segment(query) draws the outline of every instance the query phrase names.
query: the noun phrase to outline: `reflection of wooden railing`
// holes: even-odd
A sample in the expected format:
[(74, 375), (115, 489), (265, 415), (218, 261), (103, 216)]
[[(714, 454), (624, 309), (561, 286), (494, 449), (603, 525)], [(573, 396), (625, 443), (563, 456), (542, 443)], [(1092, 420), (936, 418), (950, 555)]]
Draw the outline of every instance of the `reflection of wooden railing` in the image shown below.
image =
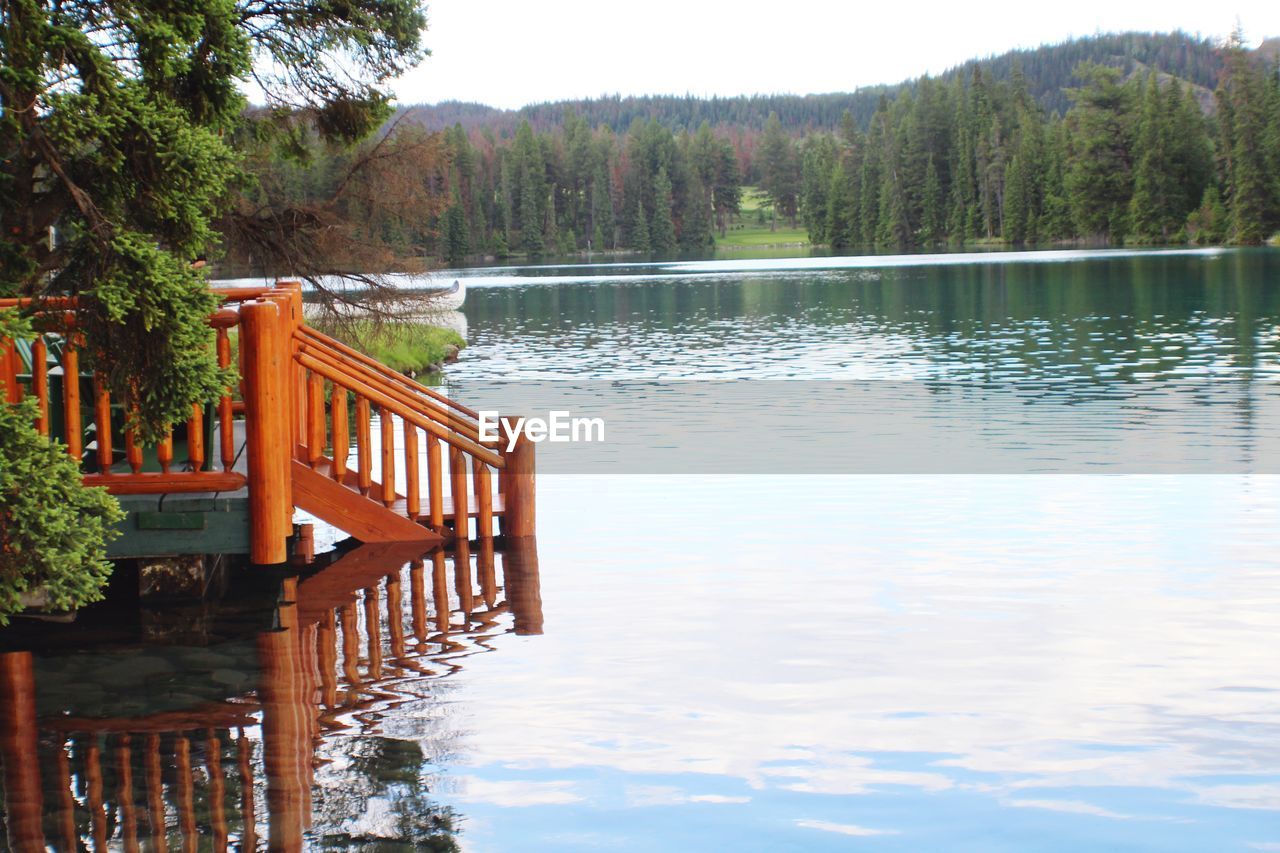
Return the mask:
[[(152, 462), (126, 425), (127, 415), (97, 375), (82, 381), (74, 299), (0, 300), (0, 308), (21, 308), (35, 313), (44, 330), (31, 341), (0, 340), (0, 392), (13, 403), (29, 392), (39, 400), (38, 428), (63, 440), (72, 456), (83, 461), (86, 482), (122, 495), (232, 491), (248, 485), (252, 557), (258, 563), (283, 563), (296, 505), (366, 541), (486, 540), (500, 531), (507, 537), (532, 536), (534, 531), (534, 446), (518, 435), (514, 444), (482, 442), (476, 412), (402, 375), (304, 324), (300, 283), (283, 282), (271, 288), (234, 288), (215, 291), (225, 306), (210, 317), (219, 365), (231, 366), (231, 330), (238, 332), (243, 404), (236, 402), (230, 388), (209, 412), (197, 405), (184, 427), (185, 459), (176, 460), (173, 431), (156, 446)], [(210, 462), (205, 418), (216, 421), (220, 471)], [(237, 413), (243, 413), (244, 462), (238, 465)], [(377, 448), (371, 438), (374, 411), (380, 424)], [(59, 430), (52, 429), (51, 410), (63, 413)], [(55, 345), (61, 352), (51, 370), (49, 354)], [(354, 438), (355, 465), (348, 466)]]
[[(400, 562), (407, 546), (362, 546), (302, 583), (287, 581), (278, 629), (257, 636), (260, 683), (255, 694), (195, 708), (140, 717), (103, 719), (57, 715), (36, 719), (37, 685), (29, 653), (0, 654), (0, 758), (3, 762), (5, 823), (13, 851), (131, 848), (142, 842), (156, 849), (252, 849), (261, 842), (273, 850), (303, 850), (311, 823), (311, 784), (327, 736), (348, 731), (355, 720), (370, 726), (386, 711), (432, 692), (435, 679), (459, 670), (465, 656), (490, 650), (494, 639), (504, 633), (541, 633), (542, 619), (535, 545), (528, 537), (497, 553), (493, 541), (479, 541), (474, 556), (464, 541), (449, 554), (438, 548), (423, 558)], [(265, 814), (255, 808), (254, 791), (265, 783)]]

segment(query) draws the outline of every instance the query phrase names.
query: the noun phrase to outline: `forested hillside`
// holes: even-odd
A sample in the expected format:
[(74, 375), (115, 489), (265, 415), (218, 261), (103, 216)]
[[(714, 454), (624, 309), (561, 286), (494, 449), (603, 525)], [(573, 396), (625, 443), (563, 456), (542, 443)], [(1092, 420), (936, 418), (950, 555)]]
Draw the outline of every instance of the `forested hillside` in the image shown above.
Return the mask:
[[(569, 109), (593, 127), (607, 126), (616, 133), (626, 133), (636, 119), (653, 120), (674, 131), (696, 131), (703, 121), (717, 127), (760, 132), (770, 114), (776, 114), (787, 131), (823, 129), (836, 130), (846, 111), (865, 129), (882, 95), (894, 98), (921, 85), (920, 78), (891, 85), (877, 85), (845, 93), (697, 98), (689, 96), (604, 97), (530, 105), (518, 110), (501, 110), (477, 104), (450, 102), (409, 107), (412, 117), (431, 129), (444, 129), (459, 123), (464, 130), (489, 129), (499, 136), (512, 136), (522, 121), (528, 120), (535, 131), (551, 130)], [(1072, 85), (1075, 66), (1087, 62), (1117, 67), (1125, 76), (1143, 68), (1155, 68), (1209, 91), (1215, 88), (1222, 61), (1212, 41), (1177, 32), (1168, 34), (1134, 33), (1098, 35), (967, 62), (940, 75), (934, 80), (945, 83), (972, 77), (976, 67), (992, 82), (1009, 82), (1020, 67), (1028, 94), (1044, 109), (1061, 114), (1071, 105), (1063, 90)]]
[[(378, 266), (384, 259), (459, 262), (471, 256), (629, 250), (662, 254), (706, 251), (737, 216), (744, 185), (758, 188), (774, 223), (803, 224), (812, 242), (841, 252), (900, 251), (988, 242), (1015, 245), (1221, 243), (1257, 244), (1280, 230), (1280, 70), (1238, 39), (1207, 54), (1203, 43), (1177, 36), (1108, 37), (971, 64), (959, 72), (879, 92), (865, 122), (847, 110), (827, 129), (794, 130), (799, 113), (769, 112), (758, 130), (750, 126), (753, 100), (683, 101), (700, 125), (676, 131), (657, 117), (634, 117), (621, 133), (594, 103), (596, 121), (569, 108), (541, 130), (524, 118), (511, 136), (465, 124), (484, 110), (458, 107), (452, 127), (433, 133), (406, 114), (376, 142), (339, 158), (301, 134), (295, 159), (268, 158), (253, 164), (263, 188), (257, 201), (283, 218), (317, 216), (331, 245), (302, 246), (295, 257), (332, 257), (331, 270), (347, 265)], [(1147, 49), (1141, 62), (1057, 66), (1104, 45)], [(742, 115), (743, 126), (712, 122), (713, 116)], [(808, 114), (827, 124), (827, 105)]]

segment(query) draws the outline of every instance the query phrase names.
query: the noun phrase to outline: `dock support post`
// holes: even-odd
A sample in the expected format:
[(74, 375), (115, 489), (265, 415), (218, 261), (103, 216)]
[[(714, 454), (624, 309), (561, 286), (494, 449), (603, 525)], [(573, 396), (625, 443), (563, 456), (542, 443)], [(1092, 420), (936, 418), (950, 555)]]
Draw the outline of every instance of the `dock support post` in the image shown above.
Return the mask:
[(248, 467), (251, 560), (258, 564), (279, 564), (287, 560), (287, 540), (291, 532), (292, 507), (288, 492), (291, 453), (286, 445), (292, 440), (285, 384), (291, 362), (287, 341), (283, 339), (280, 307), (270, 300), (245, 303), (241, 309)]
[(501, 417), (502, 451), (505, 462), (501, 484), (504, 494), (504, 514), (502, 524), (503, 537), (517, 538), (536, 535), (536, 481), (535, 445), (521, 432), (516, 432), (516, 419), (512, 417)]

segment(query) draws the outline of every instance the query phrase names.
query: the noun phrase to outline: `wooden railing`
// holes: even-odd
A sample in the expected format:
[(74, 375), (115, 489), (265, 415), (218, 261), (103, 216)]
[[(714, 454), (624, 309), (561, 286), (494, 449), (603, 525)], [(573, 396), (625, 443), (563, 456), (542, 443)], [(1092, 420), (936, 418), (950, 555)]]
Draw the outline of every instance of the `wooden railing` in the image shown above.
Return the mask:
[[(301, 283), (282, 282), (271, 288), (229, 288), (214, 291), (225, 306), (210, 317), (219, 365), (231, 366), (231, 330), (238, 332), (242, 402), (230, 388), (210, 407), (194, 406), (181, 442), (185, 458), (176, 460), (173, 431), (156, 446), (150, 458), (128, 429), (126, 413), (97, 375), (81, 378), (80, 345), (75, 328), (76, 299), (0, 300), (0, 307), (32, 310), (44, 331), (31, 341), (0, 340), (0, 389), (11, 403), (31, 393), (39, 400), (38, 429), (63, 441), (72, 456), (82, 461), (85, 481), (121, 495), (232, 491), (248, 486), (251, 552), (256, 563), (280, 563), (286, 558), (294, 507), (300, 505), (341, 528), (343, 518), (359, 518), (375, 539), (430, 538), (460, 541), (491, 539), (500, 530), (505, 537), (534, 535), (534, 447), (519, 435), (509, 447), (506, 418), (501, 442), (482, 442), (477, 412), (304, 324)], [(211, 458), (209, 420), (215, 425), (219, 471)], [(58, 429), (51, 429), (53, 410), (62, 413)], [(337, 487), (317, 490), (317, 476)], [(379, 424), (376, 446), (371, 432), (375, 413)], [(60, 352), (52, 368), (49, 353)]]
[[(23, 341), (0, 340), (0, 384), (8, 401), (15, 404), (29, 394), (37, 400), (36, 429), (63, 442), (69, 454), (81, 462), (86, 484), (104, 487), (116, 495), (235, 491), (246, 486), (247, 476), (234, 470), (235, 455), (232, 389), (228, 389), (207, 413), (205, 405), (194, 405), (186, 422), (182, 425), (184, 458), (176, 459), (173, 428), (155, 446), (150, 460), (128, 426), (124, 401), (113, 399), (99, 372), (82, 375), (81, 336), (76, 330), (75, 303), (60, 298), (35, 310), (36, 337)], [(218, 362), (223, 368), (231, 365), (230, 331), (240, 321), (237, 311), (224, 309), (211, 316), (208, 323), (214, 328)], [(208, 426), (216, 426), (220, 471), (210, 455)], [(29, 307), (23, 300), (2, 300), (0, 308)]]

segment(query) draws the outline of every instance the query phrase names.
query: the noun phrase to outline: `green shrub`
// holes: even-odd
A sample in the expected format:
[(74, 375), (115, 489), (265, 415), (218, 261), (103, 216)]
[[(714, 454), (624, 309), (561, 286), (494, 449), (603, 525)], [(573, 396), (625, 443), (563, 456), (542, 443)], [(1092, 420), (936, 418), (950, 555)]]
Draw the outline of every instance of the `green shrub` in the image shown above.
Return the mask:
[[(77, 463), (68, 455), (65, 446), (42, 437), (34, 426), (35, 400), (30, 398), (15, 406), (0, 400), (0, 626), (7, 624), (9, 615), (23, 608), (23, 594), (39, 590), (48, 607), (65, 610), (100, 599), (112, 567), (105, 557), (105, 543), (116, 535), (115, 526), (124, 516), (118, 504), (104, 489), (85, 487)], [(0, 337), (29, 335), (31, 331), (0, 312)]]

